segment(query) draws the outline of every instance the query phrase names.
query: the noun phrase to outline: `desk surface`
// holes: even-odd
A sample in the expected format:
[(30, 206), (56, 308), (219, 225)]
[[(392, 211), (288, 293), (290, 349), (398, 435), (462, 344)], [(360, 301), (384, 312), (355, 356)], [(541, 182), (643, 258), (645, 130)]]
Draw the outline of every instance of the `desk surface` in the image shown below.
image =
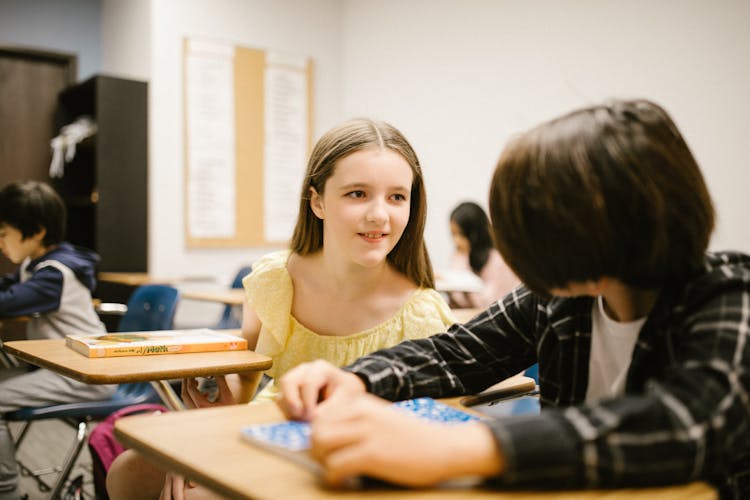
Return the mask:
[[(244, 289), (232, 289), (228, 288), (223, 290), (197, 291), (186, 290), (181, 292), (181, 299), (216, 302), (227, 305), (238, 306), (243, 305), (246, 299), (246, 295)], [(472, 308), (465, 309), (451, 309), (458, 321), (463, 324), (484, 310), (482, 309)]]
[(14, 322), (21, 323), (25, 323), (29, 321), (31, 317), (29, 316), (13, 316), (15, 317), (9, 316), (0, 316), (0, 324), (1, 326), (3, 322), (7, 322), (9, 323)]
[(228, 288), (223, 290), (195, 291), (185, 290), (181, 292), (181, 298), (183, 299), (205, 301), (215, 302), (228, 305), (239, 306), (245, 302), (246, 298), (244, 289), (236, 289)]
[(464, 270), (442, 269), (435, 272), (435, 289), (441, 292), (479, 292), (483, 290), (484, 284), (481, 278), (469, 270)]
[(155, 276), (148, 273), (140, 272), (100, 272), (97, 279), (100, 281), (132, 286), (138, 286), (148, 284), (160, 284), (169, 285), (186, 282), (195, 281), (214, 281), (215, 278), (207, 276), (174, 276), (170, 277), (160, 276)]
[(113, 384), (162, 380), (258, 371), (269, 369), (273, 361), (266, 356), (248, 350), (242, 351), (229, 351), (98, 358), (89, 358), (65, 346), (65, 341), (61, 339), (52, 340), (37, 340), (13, 341), (4, 343), (4, 347), (7, 352), (31, 364), (46, 368), (82, 382), (96, 384)]
[(258, 404), (186, 411), (157, 415), (142, 415), (118, 419), (114, 434), (127, 446), (133, 447), (163, 467), (186, 475), (222, 494), (234, 498), (275, 498), (320, 499), (360, 498), (373, 499), (420, 499), (469, 498), (543, 500), (615, 499), (628, 500), (635, 495), (651, 499), (717, 499), (715, 491), (703, 482), (665, 488), (632, 489), (600, 491), (544, 492), (502, 492), (479, 489), (338, 491), (325, 488), (314, 474), (292, 462), (244, 442), (240, 436), (240, 429), (247, 424), (271, 422), (283, 420), (283, 416), (273, 403)]
[(465, 323), (484, 310), (479, 308), (455, 308), (451, 309), (454, 315), (459, 323)]

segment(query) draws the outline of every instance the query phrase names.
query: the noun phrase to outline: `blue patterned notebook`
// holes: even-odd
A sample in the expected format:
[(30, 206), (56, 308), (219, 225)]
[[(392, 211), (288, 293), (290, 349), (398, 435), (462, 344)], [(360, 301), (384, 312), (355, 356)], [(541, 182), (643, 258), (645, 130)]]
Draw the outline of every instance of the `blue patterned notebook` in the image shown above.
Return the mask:
[[(254, 443), (269, 448), (294, 452), (306, 451), (310, 446), (310, 426), (308, 422), (290, 421), (277, 423), (248, 425), (241, 431), (244, 438)], [(430, 398), (420, 398), (393, 403), (395, 408), (414, 414), (419, 417), (432, 421), (450, 424), (458, 424), (478, 420), (478, 417), (447, 405)]]

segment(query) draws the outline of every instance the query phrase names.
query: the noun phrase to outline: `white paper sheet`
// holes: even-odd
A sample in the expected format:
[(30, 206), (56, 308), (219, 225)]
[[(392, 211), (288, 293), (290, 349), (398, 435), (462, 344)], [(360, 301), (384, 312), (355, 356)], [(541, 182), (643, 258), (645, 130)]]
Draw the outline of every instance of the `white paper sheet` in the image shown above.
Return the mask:
[(291, 237), (298, 212), (300, 189), (305, 169), (308, 143), (308, 86), (305, 59), (269, 53), (264, 77), (265, 81), (265, 139), (264, 162), (264, 236), (267, 241), (277, 242), (286, 241)]
[(186, 62), (186, 99), (188, 182), (188, 234), (194, 238), (233, 238), (236, 232), (235, 147), (233, 45), (227, 44), (190, 40)]

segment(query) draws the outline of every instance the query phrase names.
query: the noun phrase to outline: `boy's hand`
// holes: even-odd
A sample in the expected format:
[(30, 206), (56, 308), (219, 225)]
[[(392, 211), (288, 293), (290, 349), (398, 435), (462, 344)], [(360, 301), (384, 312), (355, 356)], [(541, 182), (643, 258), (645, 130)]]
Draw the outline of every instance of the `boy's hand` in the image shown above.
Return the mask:
[(200, 390), (198, 386), (198, 381), (194, 378), (189, 378), (183, 379), (181, 389), (181, 397), (186, 408), (190, 409), (230, 405), (236, 404), (235, 400), (224, 376), (216, 376), (215, 379), (218, 390), (217, 398), (212, 401), (204, 394)]
[(352, 478), (364, 475), (407, 486), (418, 487), (431, 486), (452, 478), (493, 476), (502, 472), (504, 460), (489, 429), (483, 424), (475, 422), (463, 424), (447, 425), (428, 421), (396, 410), (386, 402), (370, 395), (364, 395), (348, 400), (333, 398), (320, 405), (312, 425), (312, 454), (324, 467), (327, 481), (334, 485), (344, 485)]
[(308, 363), (303, 363), (290, 371), (280, 379), (279, 384), (280, 394), (277, 400), (278, 405), (287, 418), (298, 420), (311, 420), (314, 416), (318, 403), (335, 395), (339, 399), (349, 399), (366, 392), (364, 382), (354, 374), (342, 370), (323, 360), (318, 360)]

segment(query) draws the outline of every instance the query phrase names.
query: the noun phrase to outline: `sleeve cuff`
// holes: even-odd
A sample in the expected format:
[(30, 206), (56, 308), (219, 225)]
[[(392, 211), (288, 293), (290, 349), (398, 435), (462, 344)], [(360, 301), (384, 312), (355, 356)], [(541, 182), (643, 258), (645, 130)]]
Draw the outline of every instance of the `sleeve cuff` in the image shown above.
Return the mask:
[(522, 486), (530, 486), (536, 488), (579, 488), (583, 486), (583, 476), (578, 442), (574, 429), (563, 419), (551, 414), (546, 415), (518, 416), (486, 421), (505, 459), (506, 465), (504, 473), (495, 480), (503, 485)]
[(391, 379), (392, 374), (389, 365), (371, 356), (366, 356), (343, 368), (342, 369), (351, 373), (359, 377), (363, 382), (368, 393), (390, 400), (394, 400)]

